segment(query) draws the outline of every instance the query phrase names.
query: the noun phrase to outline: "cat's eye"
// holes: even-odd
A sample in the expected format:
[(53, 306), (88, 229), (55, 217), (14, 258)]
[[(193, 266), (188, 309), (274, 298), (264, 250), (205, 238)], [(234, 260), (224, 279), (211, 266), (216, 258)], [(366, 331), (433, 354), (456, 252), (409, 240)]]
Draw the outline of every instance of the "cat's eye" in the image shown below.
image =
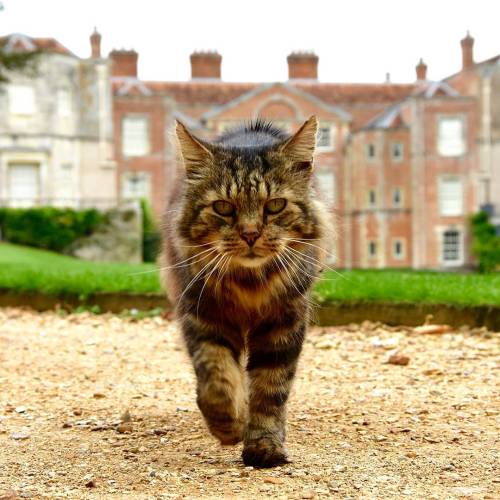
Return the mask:
[(267, 213), (272, 214), (277, 214), (281, 212), (285, 207), (287, 202), (286, 199), (282, 198), (275, 198), (277, 199), (272, 199), (268, 201), (265, 205), (265, 209)]
[(216, 213), (222, 216), (228, 217), (234, 215), (235, 211), (235, 208), (233, 204), (224, 200), (218, 200), (213, 203), (213, 208)]

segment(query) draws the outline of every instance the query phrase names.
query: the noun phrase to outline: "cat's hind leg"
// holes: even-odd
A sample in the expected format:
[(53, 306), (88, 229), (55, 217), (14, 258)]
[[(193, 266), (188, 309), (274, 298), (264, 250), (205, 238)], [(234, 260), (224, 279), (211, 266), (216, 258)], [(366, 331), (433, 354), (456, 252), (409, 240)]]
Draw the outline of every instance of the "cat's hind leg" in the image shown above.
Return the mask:
[(247, 421), (247, 408), (243, 369), (240, 359), (242, 355), (243, 347), (237, 335), (225, 334), (212, 328), (196, 317), (186, 316), (183, 321), (182, 326), (187, 347), (192, 360), (197, 379), (197, 402), (211, 433), (220, 440), (223, 445), (234, 445), (243, 439)]

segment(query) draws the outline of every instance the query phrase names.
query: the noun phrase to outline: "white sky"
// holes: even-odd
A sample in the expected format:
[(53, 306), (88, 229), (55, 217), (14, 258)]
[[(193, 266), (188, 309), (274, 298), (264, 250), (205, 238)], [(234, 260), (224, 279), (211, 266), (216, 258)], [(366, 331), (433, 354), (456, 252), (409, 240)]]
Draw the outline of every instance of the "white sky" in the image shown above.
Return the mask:
[(475, 40), (475, 60), (481, 60), (500, 54), (500, 1), (496, 0), (378, 0), (138, 0), (1, 0), (5, 8), (0, 13), (0, 35), (17, 32), (33, 36), (53, 37), (81, 57), (88, 57), (90, 50), (88, 38), (95, 25), (101, 33), (103, 53), (107, 54), (113, 48), (133, 48), (139, 52), (139, 77), (151, 80), (186, 80), (190, 77), (189, 54), (196, 49), (216, 49), (223, 55), (222, 76), (226, 81), (281, 81), (287, 78), (286, 55), (293, 50), (313, 50), (320, 56), (319, 77), (320, 81), (351, 82), (383, 82), (387, 71), (394, 82), (409, 82), (415, 79), (415, 66), (421, 56), (428, 65), (428, 78), (438, 79), (458, 71), (461, 65), (460, 40), (469, 29)]

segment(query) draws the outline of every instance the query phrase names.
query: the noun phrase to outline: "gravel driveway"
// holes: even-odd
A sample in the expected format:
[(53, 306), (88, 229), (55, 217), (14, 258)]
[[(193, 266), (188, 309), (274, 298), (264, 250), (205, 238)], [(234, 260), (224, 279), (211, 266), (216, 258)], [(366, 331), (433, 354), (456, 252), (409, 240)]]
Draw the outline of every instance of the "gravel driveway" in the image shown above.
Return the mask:
[(498, 372), (500, 357), (499, 335), (482, 329), (427, 333), (410, 328), (391, 328), (367, 322), (342, 328), (311, 328), (301, 361), (289, 411), (289, 451), (294, 463), (271, 470), (254, 470), (243, 465), (240, 459), (241, 447), (222, 448), (207, 433), (194, 401), (194, 380), (174, 322), (158, 317), (134, 321), (111, 315), (37, 313), (15, 309), (0, 310), (0, 498), (132, 498), (329, 498), (500, 498), (499, 454), (500, 382)]

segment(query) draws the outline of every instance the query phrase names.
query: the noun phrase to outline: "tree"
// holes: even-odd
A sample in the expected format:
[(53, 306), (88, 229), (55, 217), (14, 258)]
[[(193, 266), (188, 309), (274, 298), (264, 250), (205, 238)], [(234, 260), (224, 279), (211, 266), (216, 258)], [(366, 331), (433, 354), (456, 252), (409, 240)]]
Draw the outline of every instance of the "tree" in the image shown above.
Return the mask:
[[(22, 72), (31, 76), (36, 76), (37, 63), (38, 57), (42, 51), (40, 50), (14, 50), (6, 48), (6, 39), (0, 46), (0, 85), (9, 81), (8, 72)], [(2, 2), (0, 2), (0, 11), (1, 13), (4, 9)]]

